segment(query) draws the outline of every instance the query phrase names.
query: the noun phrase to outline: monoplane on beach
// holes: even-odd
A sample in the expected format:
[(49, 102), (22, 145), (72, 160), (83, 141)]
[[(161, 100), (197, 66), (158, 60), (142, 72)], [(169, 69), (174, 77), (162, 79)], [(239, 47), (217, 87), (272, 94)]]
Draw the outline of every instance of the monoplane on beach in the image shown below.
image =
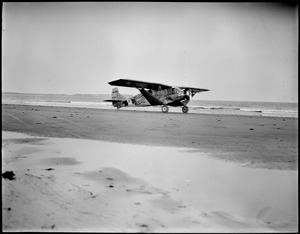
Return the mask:
[(189, 87), (179, 87), (150, 82), (139, 81), (135, 80), (123, 79), (113, 81), (109, 82), (110, 85), (115, 86), (119, 86), (137, 88), (140, 92), (140, 93), (130, 98), (126, 98), (125, 96), (121, 95), (116, 87), (112, 89), (112, 99), (103, 101), (112, 102), (112, 105), (118, 109), (122, 107), (129, 106), (156, 106), (160, 105), (163, 113), (167, 113), (170, 106), (176, 107), (181, 105), (183, 113), (188, 113), (189, 109), (187, 105), (190, 100), (195, 94), (200, 92), (209, 91), (208, 89), (204, 89)]

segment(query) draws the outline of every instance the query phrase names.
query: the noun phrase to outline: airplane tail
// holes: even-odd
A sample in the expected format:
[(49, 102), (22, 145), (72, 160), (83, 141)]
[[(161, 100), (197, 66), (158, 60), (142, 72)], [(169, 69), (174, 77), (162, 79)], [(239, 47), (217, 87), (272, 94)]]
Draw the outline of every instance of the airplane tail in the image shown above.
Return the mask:
[(112, 100), (122, 101), (126, 100), (126, 97), (119, 93), (118, 87), (117, 89), (116, 87), (112, 89), (112, 93), (111, 96)]
[(118, 88), (113, 88), (112, 90), (111, 99), (109, 100), (105, 100), (103, 101), (112, 102), (112, 103), (113, 106), (118, 108), (118, 109), (122, 107), (123, 106), (128, 106), (128, 100), (127, 102), (126, 97), (119, 93)]

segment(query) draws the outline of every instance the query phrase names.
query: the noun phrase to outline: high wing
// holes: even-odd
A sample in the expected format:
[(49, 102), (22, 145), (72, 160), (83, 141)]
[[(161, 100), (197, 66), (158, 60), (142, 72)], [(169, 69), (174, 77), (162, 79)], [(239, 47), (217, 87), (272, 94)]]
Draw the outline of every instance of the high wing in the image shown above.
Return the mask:
[(186, 91), (190, 91), (190, 92), (192, 96), (192, 97), (197, 93), (202, 92), (209, 91), (209, 89), (204, 89), (189, 87), (178, 87), (181, 89), (185, 91), (186, 93)]
[(161, 89), (168, 89), (173, 87), (171, 86), (158, 83), (147, 82), (134, 80), (126, 79), (120, 79), (118, 80), (117, 80), (109, 82), (110, 85), (115, 86), (120, 86), (138, 88), (144, 88), (157, 91)]

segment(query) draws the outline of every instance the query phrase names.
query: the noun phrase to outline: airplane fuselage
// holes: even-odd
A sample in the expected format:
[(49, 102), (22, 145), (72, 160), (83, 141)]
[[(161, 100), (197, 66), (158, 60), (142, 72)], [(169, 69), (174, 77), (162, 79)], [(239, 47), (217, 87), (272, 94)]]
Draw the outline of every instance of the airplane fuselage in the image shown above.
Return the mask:
[[(176, 87), (172, 87), (172, 88), (161, 90), (148, 90), (147, 92), (151, 93), (154, 97), (160, 100), (161, 102), (166, 103), (173, 102), (177, 100), (178, 100), (178, 103), (175, 102), (173, 106), (179, 106), (186, 105), (189, 101), (189, 97), (183, 93), (183, 91)], [(141, 92), (138, 94), (126, 100), (125, 105), (126, 106), (132, 106), (130, 105), (139, 106), (149, 106), (151, 105)], [(185, 101), (183, 102), (180, 101), (184, 99)]]

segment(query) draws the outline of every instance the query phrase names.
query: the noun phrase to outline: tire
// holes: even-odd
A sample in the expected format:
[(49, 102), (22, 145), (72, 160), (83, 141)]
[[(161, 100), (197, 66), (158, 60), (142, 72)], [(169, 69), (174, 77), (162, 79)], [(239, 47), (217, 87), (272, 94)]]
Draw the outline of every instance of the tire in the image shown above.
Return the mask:
[(187, 106), (183, 106), (182, 108), (182, 112), (186, 114), (188, 113), (189, 109)]
[(163, 105), (161, 108), (161, 109), (163, 113), (167, 113), (169, 109), (167, 105)]

